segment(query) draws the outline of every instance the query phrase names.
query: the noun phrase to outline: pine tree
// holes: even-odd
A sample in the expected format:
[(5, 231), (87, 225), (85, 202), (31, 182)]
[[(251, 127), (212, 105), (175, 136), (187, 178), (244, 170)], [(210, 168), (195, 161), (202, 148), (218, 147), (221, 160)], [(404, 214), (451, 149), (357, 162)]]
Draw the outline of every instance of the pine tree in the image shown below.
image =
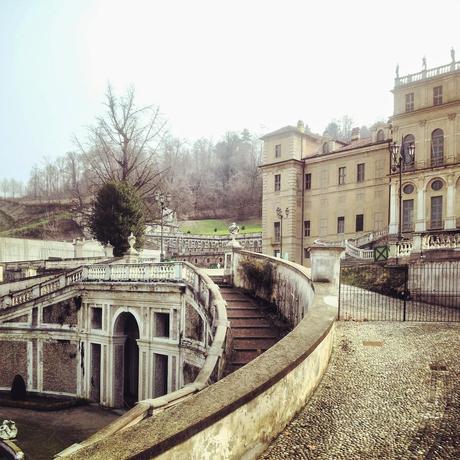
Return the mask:
[(126, 182), (119, 182), (113, 181), (103, 185), (98, 192), (94, 203), (90, 223), (91, 229), (96, 238), (103, 244), (110, 243), (114, 248), (114, 255), (119, 256), (123, 255), (129, 247), (127, 239), (131, 232), (136, 236), (136, 249), (141, 248), (144, 241), (145, 223), (143, 202), (134, 188)]

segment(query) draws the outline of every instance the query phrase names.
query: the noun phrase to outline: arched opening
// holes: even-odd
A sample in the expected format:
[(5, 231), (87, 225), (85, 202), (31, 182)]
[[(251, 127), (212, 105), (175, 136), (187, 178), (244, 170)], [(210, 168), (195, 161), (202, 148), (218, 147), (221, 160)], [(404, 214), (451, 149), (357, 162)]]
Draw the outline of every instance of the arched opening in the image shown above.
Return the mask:
[(411, 144), (415, 146), (415, 137), (411, 134), (409, 134), (404, 137), (403, 142), (401, 148), (401, 153), (403, 160), (403, 170), (410, 170), (414, 169), (415, 163), (415, 150), (414, 152), (414, 156), (412, 157), (409, 152)]
[(383, 130), (381, 128), (379, 131), (378, 129), (377, 136), (377, 142), (383, 142), (385, 139), (385, 134)]
[(431, 147), (431, 166), (435, 167), (443, 165), (444, 147), (444, 135), (443, 130), (437, 129), (432, 132)]
[(139, 350), (137, 340), (140, 337), (138, 324), (132, 313), (124, 312), (118, 316), (115, 323), (114, 330), (114, 403), (115, 407), (132, 407), (139, 399), (138, 389), (139, 383)]

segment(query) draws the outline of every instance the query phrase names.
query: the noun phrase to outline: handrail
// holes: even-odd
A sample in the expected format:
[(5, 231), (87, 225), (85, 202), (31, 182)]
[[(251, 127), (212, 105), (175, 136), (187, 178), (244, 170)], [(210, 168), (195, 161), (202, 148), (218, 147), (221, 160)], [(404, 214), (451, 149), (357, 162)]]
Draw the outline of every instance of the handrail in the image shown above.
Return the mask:
[(453, 71), (460, 70), (460, 61), (452, 62), (449, 64), (437, 67), (427, 70), (423, 70), (419, 72), (395, 78), (395, 86), (400, 86), (411, 83), (434, 77), (448, 73)]
[[(211, 346), (207, 349), (205, 361), (196, 379), (191, 383), (180, 389), (163, 396), (139, 401), (133, 408), (102, 429), (81, 443), (73, 445), (58, 454), (56, 458), (64, 457), (69, 454), (103, 439), (134, 424), (151, 415), (152, 411), (165, 409), (191, 396), (222, 376), (228, 347), (227, 336), (227, 331), (229, 324), (226, 311), (226, 302), (222, 297), (219, 289), (204, 270), (199, 269), (186, 262), (146, 264), (145, 271), (141, 270), (141, 264), (115, 264), (111, 266), (102, 266), (103, 270), (99, 272), (88, 267), (83, 277), (83, 281), (91, 281), (93, 277), (102, 275), (110, 277), (104, 281), (114, 281), (114, 277), (118, 276), (123, 282), (127, 275), (132, 276), (138, 280), (140, 276), (145, 276), (145, 282), (153, 275), (163, 275), (155, 281), (165, 281), (168, 274), (172, 274), (176, 277), (168, 280), (175, 280), (180, 279), (193, 288), (200, 300), (201, 306), (211, 319), (211, 325), (213, 340)], [(125, 274), (121, 269), (125, 267)]]

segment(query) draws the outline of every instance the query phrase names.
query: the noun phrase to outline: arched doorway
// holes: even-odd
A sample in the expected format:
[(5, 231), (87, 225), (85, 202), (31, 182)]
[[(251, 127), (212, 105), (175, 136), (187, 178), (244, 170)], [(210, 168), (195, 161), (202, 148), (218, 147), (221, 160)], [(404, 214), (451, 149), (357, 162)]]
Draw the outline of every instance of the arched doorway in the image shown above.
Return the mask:
[(139, 349), (136, 341), (140, 338), (138, 324), (132, 313), (124, 312), (117, 317), (114, 327), (114, 401), (115, 407), (132, 407), (138, 401), (139, 371)]

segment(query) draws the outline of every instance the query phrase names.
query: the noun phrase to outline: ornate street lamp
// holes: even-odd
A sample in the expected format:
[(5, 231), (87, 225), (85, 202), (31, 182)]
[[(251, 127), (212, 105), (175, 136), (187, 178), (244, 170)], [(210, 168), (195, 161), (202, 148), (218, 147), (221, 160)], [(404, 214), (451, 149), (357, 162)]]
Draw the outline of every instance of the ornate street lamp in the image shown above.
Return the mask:
[(280, 258), (283, 258), (282, 246), (283, 236), (282, 230), (283, 224), (283, 218), (288, 218), (289, 213), (289, 209), (287, 206), (284, 212), (284, 215), (282, 209), (279, 207), (277, 207), (276, 210), (277, 215), (280, 220)]
[(155, 199), (160, 209), (160, 247), (160, 262), (164, 262), (163, 239), (163, 229), (164, 215), (164, 211), (167, 207), (171, 200), (171, 195), (168, 193), (164, 193), (160, 191), (155, 193)]
[(391, 172), (399, 172), (399, 210), (398, 233), (398, 241), (402, 240), (402, 171), (405, 165), (409, 165), (414, 163), (415, 155), (415, 147), (414, 143), (406, 144), (403, 141), (400, 146), (395, 142), (391, 143), (393, 144), (389, 144), (389, 149), (391, 156)]

